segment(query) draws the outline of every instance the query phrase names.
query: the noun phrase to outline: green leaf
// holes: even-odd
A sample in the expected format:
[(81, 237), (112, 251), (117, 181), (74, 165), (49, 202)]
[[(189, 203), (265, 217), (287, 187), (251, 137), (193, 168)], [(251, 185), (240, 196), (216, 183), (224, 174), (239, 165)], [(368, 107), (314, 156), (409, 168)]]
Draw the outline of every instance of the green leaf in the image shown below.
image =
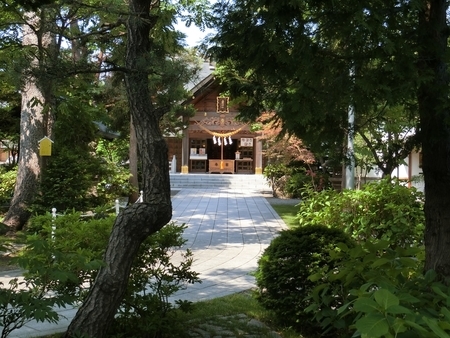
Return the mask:
[(377, 303), (373, 300), (369, 298), (364, 297), (356, 300), (353, 308), (355, 311), (367, 313), (378, 312), (378, 308)]
[(367, 283), (366, 283), (360, 286), (359, 290), (363, 291), (367, 291), (368, 289), (372, 287), (373, 283), (371, 282)]
[(436, 281), (437, 273), (433, 270), (428, 270), (425, 274), (425, 281), (427, 284), (433, 282), (435, 279)]
[(401, 293), (403, 294), (399, 295), (399, 299), (403, 302), (407, 302), (412, 304), (417, 303), (421, 302), (420, 301), (418, 298), (406, 293)]
[(310, 281), (315, 282), (319, 280), (323, 277), (323, 274), (319, 273), (316, 273), (311, 275), (308, 278)]
[(400, 257), (398, 261), (402, 264), (403, 267), (415, 267), (417, 264), (417, 260), (415, 258), (405, 257)]
[(441, 310), (441, 314), (443, 314), (446, 320), (449, 321), (450, 321), (450, 312), (446, 307), (442, 307)]
[(391, 260), (386, 258), (382, 258), (375, 260), (375, 261), (371, 266), (371, 268), (375, 268), (391, 262)]
[(446, 321), (441, 321), (440, 320), (439, 325), (443, 330), (448, 331), (450, 330), (450, 322)]
[(396, 337), (398, 333), (405, 332), (407, 328), (406, 328), (404, 320), (400, 318), (395, 318), (394, 322), (392, 326), (394, 331), (396, 335)]
[(422, 318), (424, 321), (435, 334), (438, 335), (439, 338), (450, 338), (450, 337), (444, 330), (443, 331), (439, 325), (437, 320), (429, 318), (424, 316)]
[(431, 287), (434, 292), (445, 299), (449, 298), (448, 297), (448, 295), (443, 292), (438, 286), (433, 285), (432, 287)]
[(391, 306), (387, 309), (386, 310), (387, 313), (394, 314), (409, 314), (413, 313), (411, 310), (403, 306), (399, 305), (394, 305), (392, 306)]
[(389, 326), (385, 318), (380, 314), (373, 313), (363, 317), (356, 322), (355, 325), (358, 330), (363, 336), (366, 335), (369, 337), (374, 338), (381, 337), (389, 332)]
[(375, 290), (374, 297), (376, 302), (386, 311), (389, 307), (399, 305), (399, 301), (398, 297), (397, 297), (388, 290), (384, 289), (380, 289), (376, 291)]
[(414, 328), (416, 331), (427, 334), (428, 332), (425, 328), (418, 324), (414, 322), (409, 320), (405, 320), (405, 324), (406, 324), (410, 327)]
[(352, 303), (353, 302), (348, 302), (350, 303), (347, 303), (343, 305), (337, 309), (337, 314), (339, 315), (343, 313)]

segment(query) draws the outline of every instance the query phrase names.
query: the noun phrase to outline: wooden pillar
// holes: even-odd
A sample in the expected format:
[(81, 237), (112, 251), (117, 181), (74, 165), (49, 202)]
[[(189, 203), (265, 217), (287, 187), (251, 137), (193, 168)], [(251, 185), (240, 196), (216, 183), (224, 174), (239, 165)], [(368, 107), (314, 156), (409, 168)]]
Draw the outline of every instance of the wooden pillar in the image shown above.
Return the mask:
[(183, 129), (182, 149), (182, 155), (181, 170), (181, 174), (188, 174), (189, 172), (189, 133), (188, 128), (184, 130)]
[(256, 139), (255, 152), (255, 174), (260, 175), (264, 174), (263, 173), (263, 169), (262, 152), (262, 141), (258, 139)]

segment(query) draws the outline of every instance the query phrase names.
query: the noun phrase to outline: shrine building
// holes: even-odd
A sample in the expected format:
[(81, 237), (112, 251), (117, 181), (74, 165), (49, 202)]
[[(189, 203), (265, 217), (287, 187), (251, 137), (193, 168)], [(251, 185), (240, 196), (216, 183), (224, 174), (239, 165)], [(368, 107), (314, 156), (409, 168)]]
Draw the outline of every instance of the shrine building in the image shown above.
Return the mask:
[(183, 131), (182, 137), (173, 137), (167, 138), (170, 162), (175, 155), (176, 161), (176, 167), (171, 171), (183, 174), (198, 173), (223, 174), (263, 174), (262, 142), (256, 138), (257, 134), (251, 131), (249, 125), (234, 119), (238, 114), (238, 109), (229, 106), (229, 98), (220, 96), (220, 87), (213, 74), (209, 74), (191, 90), (192, 96), (185, 104), (192, 104), (195, 108), (195, 115), (186, 120), (186, 127)]

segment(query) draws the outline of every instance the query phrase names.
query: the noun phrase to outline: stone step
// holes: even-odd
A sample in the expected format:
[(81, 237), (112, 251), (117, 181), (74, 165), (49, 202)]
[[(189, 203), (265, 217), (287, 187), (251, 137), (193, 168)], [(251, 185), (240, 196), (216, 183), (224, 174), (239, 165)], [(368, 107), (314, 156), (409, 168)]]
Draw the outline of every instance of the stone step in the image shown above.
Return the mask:
[(242, 189), (263, 192), (271, 192), (271, 189), (266, 179), (262, 175), (228, 174), (176, 174), (170, 173), (171, 187), (172, 189), (191, 188), (219, 188)]

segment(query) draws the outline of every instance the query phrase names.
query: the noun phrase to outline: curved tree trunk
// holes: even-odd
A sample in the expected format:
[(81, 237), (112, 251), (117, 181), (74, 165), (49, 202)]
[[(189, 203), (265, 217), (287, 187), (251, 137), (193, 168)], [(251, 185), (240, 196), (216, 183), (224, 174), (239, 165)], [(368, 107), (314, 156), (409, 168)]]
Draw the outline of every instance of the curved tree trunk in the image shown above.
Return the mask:
[(131, 186), (135, 189), (130, 195), (129, 199), (130, 203), (134, 203), (139, 197), (139, 193), (138, 170), (138, 153), (136, 135), (133, 119), (130, 117), (130, 130), (129, 153), (129, 169), (131, 176), (129, 180)]
[(105, 337), (126, 289), (132, 262), (142, 242), (146, 237), (160, 229), (171, 220), (172, 212), (170, 193), (169, 169), (167, 158), (167, 146), (159, 128), (160, 112), (154, 109), (150, 97), (148, 86), (147, 58), (150, 47), (149, 35), (153, 22), (149, 14), (150, 10), (150, 2), (146, 0), (130, 0), (130, 16), (128, 22), (128, 35), (126, 63), (128, 70), (126, 77), (126, 87), (130, 109), (135, 127), (137, 140), (142, 164), (144, 201), (126, 208), (118, 217), (115, 222), (104, 258), (106, 266), (100, 270), (93, 286), (86, 300), (80, 308), (70, 325), (65, 337), (72, 337), (80, 334), (90, 337), (100, 338)]
[[(24, 85), (22, 89), (21, 117), (20, 122), (20, 135), (18, 169), (18, 173), (13, 198), (9, 209), (3, 221), (7, 225), (16, 230), (21, 230), (30, 215), (28, 208), (32, 202), (38, 190), (38, 186), (43, 164), (39, 154), (39, 141), (45, 136), (51, 137), (52, 120), (47, 100), (50, 93), (40, 86), (36, 73), (45, 58), (43, 50), (51, 45), (51, 36), (43, 32), (41, 19), (36, 13), (28, 12), (23, 15), (27, 22), (23, 27), (23, 47), (31, 49), (30, 66), (24, 75)], [(46, 88), (50, 89), (50, 84), (46, 81)]]
[(422, 76), (431, 77), (430, 81), (422, 83), (419, 89), (418, 96), (420, 119), (420, 130), (422, 143), (423, 161), (423, 170), (425, 182), (425, 218), (426, 222), (425, 237), (426, 258), (425, 269), (434, 269), (443, 277), (450, 277), (450, 141), (450, 109), (448, 95), (449, 76), (447, 66), (447, 57), (448, 49), (447, 45), (448, 33), (446, 18), (447, 2), (443, 0), (429, 0), (424, 2), (423, 10), (420, 17), (419, 26), (420, 38), (419, 43), (420, 49), (418, 66)]

